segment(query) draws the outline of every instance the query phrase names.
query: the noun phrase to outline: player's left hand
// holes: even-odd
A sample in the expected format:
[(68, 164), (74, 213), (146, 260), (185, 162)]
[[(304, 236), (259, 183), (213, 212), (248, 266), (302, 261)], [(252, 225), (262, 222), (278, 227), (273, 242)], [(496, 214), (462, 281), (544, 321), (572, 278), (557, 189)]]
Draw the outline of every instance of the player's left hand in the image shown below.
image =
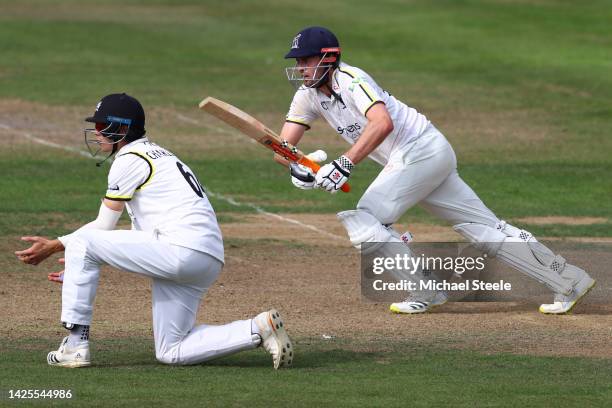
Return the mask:
[[(65, 269), (61, 271), (57, 272), (52, 272), (48, 274), (48, 280), (54, 282), (61, 284), (63, 283), (63, 277)], [(61, 258), (57, 261), (62, 264), (66, 263), (64, 258)]]
[(321, 167), (316, 175), (316, 186), (325, 190), (331, 193), (336, 193), (348, 179), (354, 165), (350, 159), (343, 155), (337, 159)]

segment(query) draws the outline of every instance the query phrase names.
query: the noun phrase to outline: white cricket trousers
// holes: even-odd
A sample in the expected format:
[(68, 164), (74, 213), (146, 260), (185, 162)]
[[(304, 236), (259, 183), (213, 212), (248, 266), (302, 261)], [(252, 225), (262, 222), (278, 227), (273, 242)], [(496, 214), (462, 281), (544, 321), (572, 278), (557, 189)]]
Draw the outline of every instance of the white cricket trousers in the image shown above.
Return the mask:
[(359, 202), (356, 208), (365, 210), (375, 216), (381, 223), (386, 225), (395, 223), (407, 210), (417, 204), (436, 216), (455, 224), (467, 222), (478, 223), (494, 227), (500, 220), (490, 211), (472, 189), (459, 177), (456, 167), (456, 156), (451, 146), (443, 135), (430, 123), (422, 135), (405, 149), (392, 154), (387, 164), (365, 192)]
[[(195, 326), (196, 314), (201, 300), (220, 273), (223, 265), (219, 260), (205, 253), (171, 244), (150, 232), (121, 230), (108, 231), (96, 230), (83, 230), (70, 240), (65, 252), (65, 269), (62, 293), (62, 309), (61, 320), (68, 323), (91, 325), (94, 301), (102, 263), (120, 270), (139, 274), (152, 278), (152, 308), (156, 358), (161, 362), (169, 364), (193, 364), (256, 347), (260, 339), (251, 335), (251, 320), (242, 320), (219, 326), (203, 325)], [(133, 299), (134, 303), (143, 299)]]

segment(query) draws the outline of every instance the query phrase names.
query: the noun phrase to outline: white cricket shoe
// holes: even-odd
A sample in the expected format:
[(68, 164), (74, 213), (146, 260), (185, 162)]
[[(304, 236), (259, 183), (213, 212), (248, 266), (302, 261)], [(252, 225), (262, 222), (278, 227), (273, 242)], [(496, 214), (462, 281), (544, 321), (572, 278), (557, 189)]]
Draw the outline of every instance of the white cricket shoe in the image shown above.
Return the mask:
[(68, 335), (62, 341), (58, 350), (49, 352), (47, 356), (48, 365), (71, 368), (85, 367), (91, 365), (90, 358), (89, 343), (84, 343), (74, 348), (69, 348), (67, 344), (68, 340)]
[(291, 367), (293, 358), (293, 349), (291, 341), (284, 327), (284, 323), (277, 310), (273, 309), (269, 311), (261, 313), (253, 319), (259, 330), (264, 349), (272, 355), (273, 361), (274, 369), (278, 369), (282, 367)]
[(553, 304), (542, 304), (539, 308), (539, 312), (546, 314), (565, 314), (570, 312), (573, 308), (595, 285), (596, 281), (586, 274), (577, 284), (570, 295), (555, 294)]
[(390, 306), (390, 311), (399, 314), (417, 314), (429, 311), (431, 308), (445, 304), (448, 300), (447, 295), (443, 292), (437, 292), (433, 298), (425, 301), (422, 296), (415, 296), (411, 294), (408, 298), (401, 302), (393, 303)]

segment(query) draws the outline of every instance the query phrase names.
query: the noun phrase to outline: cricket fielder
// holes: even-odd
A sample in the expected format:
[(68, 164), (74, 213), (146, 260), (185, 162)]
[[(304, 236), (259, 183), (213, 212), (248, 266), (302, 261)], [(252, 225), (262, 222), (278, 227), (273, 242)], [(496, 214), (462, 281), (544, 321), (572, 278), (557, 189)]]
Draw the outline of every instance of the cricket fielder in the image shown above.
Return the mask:
[[(15, 253), (22, 262), (36, 265), (55, 252), (65, 250), (65, 271), (48, 275), (50, 280), (63, 281), (61, 322), (71, 332), (62, 341), (59, 349), (48, 354), (48, 365), (66, 367), (82, 367), (90, 365), (89, 332), (101, 264), (107, 264), (121, 270), (136, 273), (150, 278), (152, 282), (152, 311), (156, 358), (162, 363), (180, 365), (195, 364), (262, 345), (272, 355), (274, 368), (287, 367), (292, 364), (293, 350), (279, 313), (275, 310), (262, 313), (252, 319), (236, 321), (223, 325), (195, 325), (197, 311), (203, 297), (221, 272), (224, 262), (223, 242), (215, 214), (202, 186), (190, 168), (170, 151), (145, 138), (145, 114), (140, 102), (127, 94), (110, 94), (101, 99), (93, 115), (85, 120), (95, 124), (95, 129), (85, 129), (85, 138), (88, 148), (116, 157), (109, 170), (107, 189), (97, 219), (69, 235), (52, 240), (39, 237), (23, 237), (33, 246)], [(125, 206), (132, 221), (132, 230), (114, 230)]]
[[(554, 294), (553, 304), (541, 304), (539, 310), (544, 314), (566, 314), (596, 283), (584, 270), (568, 263), (541, 243), (530, 233), (497, 218), (457, 173), (455, 153), (446, 139), (425, 116), (400, 101), (383, 89), (364, 71), (340, 61), (341, 51), (337, 37), (324, 27), (309, 27), (296, 34), (285, 58), (296, 60), (296, 65), (286, 69), (289, 81), (298, 85), (280, 136), (295, 146), (314, 120), (322, 117), (351, 147), (337, 159), (321, 167), (316, 176), (309, 168), (294, 164), (290, 166), (293, 184), (302, 189), (321, 188), (331, 193), (338, 191), (361, 161), (369, 157), (384, 167), (360, 199), (355, 210), (342, 212), (337, 215), (347, 231), (352, 244), (360, 250), (362, 243), (370, 243), (369, 251), (379, 246), (384, 254), (386, 243), (403, 242), (400, 235), (390, 227), (409, 209), (417, 203), (433, 214), (453, 224), (453, 229), (491, 256), (495, 256), (516, 269), (546, 285)], [(405, 301), (391, 304), (390, 310), (397, 313), (421, 313), (448, 301), (445, 292), (425, 291), (412, 292)], [(426, 279), (418, 269), (414, 275), (403, 277), (414, 280)], [(403, 245), (404, 254), (411, 256), (409, 245)]]

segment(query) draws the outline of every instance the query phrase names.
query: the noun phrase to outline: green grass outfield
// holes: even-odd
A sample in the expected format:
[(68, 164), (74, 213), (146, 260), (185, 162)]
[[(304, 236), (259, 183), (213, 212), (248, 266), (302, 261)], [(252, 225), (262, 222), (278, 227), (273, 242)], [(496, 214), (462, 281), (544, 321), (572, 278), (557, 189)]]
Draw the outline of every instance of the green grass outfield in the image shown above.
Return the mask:
[[(609, 221), (589, 229), (573, 226), (531, 230), (558, 235), (611, 235), (612, 201), (612, 158), (611, 63), (606, 52), (612, 39), (608, 24), (612, 15), (608, 1), (589, 1), (576, 5), (568, 1), (521, 2), (493, 1), (330, 2), (260, 1), (19, 1), (0, 0), (0, 46), (3, 56), (0, 66), (0, 98), (29, 100), (53, 106), (81, 107), (85, 116), (101, 95), (122, 89), (139, 97), (146, 107), (168, 107), (219, 124), (196, 109), (197, 103), (208, 94), (221, 97), (255, 114), (273, 115), (279, 120), (267, 124), (278, 130), (292, 94), (282, 69), (289, 63), (282, 58), (296, 30), (313, 22), (329, 26), (340, 36), (346, 60), (371, 72), (383, 87), (424, 113), (446, 134), (458, 152), (460, 173), (494, 211), (504, 218), (544, 215), (593, 216), (606, 217)], [(349, 195), (308, 194), (291, 188), (287, 178), (263, 150), (246, 157), (239, 144), (232, 142), (223, 154), (186, 149), (176, 152), (193, 166), (210, 190), (222, 194), (240, 193), (241, 198), (273, 211), (326, 213), (354, 207), (361, 193), (378, 170), (376, 164), (360, 164), (351, 179), (356, 192)], [(19, 172), (19, 179), (2, 180), (3, 193), (19, 189), (16, 199), (0, 204), (0, 212), (25, 210), (20, 194), (29, 195), (25, 181), (35, 190), (39, 181), (47, 196), (78, 187), (70, 178), (60, 187), (46, 179), (33, 180), (37, 169), (64, 169), (69, 165), (83, 182), (88, 175), (92, 187), (70, 203), (55, 203), (65, 196), (49, 197), (54, 206), (73, 206), (82, 211), (104, 183), (102, 173), (62, 156), (61, 162), (48, 164), (62, 154), (49, 152), (44, 159), (35, 151), (36, 161), (2, 147), (2, 173)], [(151, 137), (164, 145), (164, 132), (178, 131), (167, 127), (162, 132), (152, 118), (149, 122)], [(438, 222), (417, 209), (408, 214), (408, 220)], [(212, 198), (217, 210), (252, 211), (249, 207), (235, 208)], [(39, 200), (37, 211), (44, 211), (49, 201)], [(329, 130), (329, 138), (339, 138)]]
[[(471, 164), (461, 167), (462, 175), (493, 210), (507, 218), (553, 215), (578, 216), (594, 216), (608, 218), (608, 222), (584, 226), (559, 225), (551, 226), (531, 226), (532, 232), (549, 236), (612, 236), (612, 193), (605, 176), (612, 173), (612, 164), (591, 165), (544, 162), (535, 162), (518, 167), (511, 164)], [(18, 234), (25, 224), (34, 227), (39, 234), (61, 234), (71, 232), (66, 226), (44, 223), (33, 225), (32, 218), (43, 216), (46, 212), (71, 214), (73, 222), (87, 222), (96, 214), (99, 200), (106, 187), (106, 170), (95, 167), (92, 161), (71, 153), (35, 146), (28, 152), (0, 152), (4, 177), (0, 178), (0, 190), (11, 199), (0, 204), (1, 211), (9, 216), (0, 218), (0, 226), (4, 232)], [(253, 203), (271, 212), (300, 212), (333, 213), (352, 208), (378, 170), (377, 165), (366, 163), (352, 182), (353, 192), (331, 196), (318, 191), (304, 192), (292, 187), (283, 168), (272, 163), (267, 156), (257, 159), (212, 157), (201, 159), (193, 158), (187, 161), (211, 193), (211, 201), (218, 212), (239, 211), (253, 211), (252, 207), (230, 205), (227, 201), (216, 199), (214, 192), (231, 197), (239, 196), (241, 202)], [(416, 207), (404, 218), (410, 221), (442, 223)]]
[(429, 407), (446, 406), (461, 407), (510, 407), (523, 406), (604, 407), (612, 400), (612, 386), (609, 382), (612, 372), (610, 360), (592, 359), (517, 356), (506, 354), (487, 355), (466, 351), (441, 350), (408, 344), (350, 343), (303, 340), (296, 343), (296, 365), (292, 369), (273, 371), (268, 355), (256, 350), (193, 367), (169, 367), (155, 363), (152, 340), (131, 338), (96, 342), (92, 351), (95, 355), (95, 365), (87, 369), (73, 370), (48, 367), (44, 363), (50, 344), (39, 340), (24, 340), (18, 343), (2, 342), (3, 360), (0, 378), (4, 399), (8, 389), (70, 389), (75, 397), (71, 400), (75, 405), (100, 406), (140, 406), (152, 404), (159, 406), (402, 406)]
[[(213, 0), (202, 1), (120, 0), (0, 0), (0, 102), (20, 100), (60, 109), (76, 109), (89, 116), (100, 96), (123, 90), (141, 99), (146, 109), (169, 109), (203, 121), (212, 120), (197, 110), (197, 103), (207, 95), (217, 96), (257, 115), (272, 119), (266, 124), (279, 130), (293, 93), (284, 75), (284, 56), (297, 30), (316, 23), (330, 27), (341, 39), (344, 60), (370, 72), (390, 93), (426, 114), (447, 136), (457, 151), (461, 175), (501, 218), (551, 215), (601, 217), (608, 220), (592, 226), (524, 225), (532, 232), (549, 236), (612, 237), (612, 62), (610, 55), (612, 40), (610, 1), (522, 0), (357, 1)], [(364, 344), (356, 337), (334, 344), (298, 338), (296, 368), (274, 373), (265, 355), (255, 351), (196, 367), (168, 367), (155, 363), (151, 339), (98, 340), (93, 344), (96, 367), (86, 370), (54, 370), (45, 364), (45, 353), (60, 340), (25, 339), (17, 343), (1, 338), (0, 392), (13, 388), (72, 388), (75, 404), (91, 406), (131, 405), (188, 406), (288, 405), (433, 406), (611, 406), (612, 363), (609, 359), (520, 356), (449, 350), (386, 341)], [(71, 231), (65, 220), (78, 224), (94, 218), (106, 184), (106, 170), (75, 154), (36, 144), (0, 144), (0, 243), (11, 251), (22, 245), (15, 238), (26, 234), (59, 235)], [(174, 151), (192, 167), (209, 190), (275, 212), (331, 213), (352, 208), (379, 168), (370, 162), (358, 166), (351, 177), (354, 193), (331, 196), (319, 192), (305, 193), (292, 187), (285, 171), (270, 160), (269, 154), (228, 140), (226, 149), (197, 150), (184, 147)], [(211, 129), (156, 123), (154, 114), (147, 125), (152, 139), (172, 149), (163, 138), (168, 132), (195, 138)], [(217, 212), (254, 211), (250, 206), (235, 207), (210, 195)], [(419, 209), (411, 210), (403, 221), (439, 223)], [(20, 271), (9, 253), (0, 260), (5, 270)], [(44, 125), (32, 134), (44, 139)], [(2, 325), (11, 326), (10, 316), (2, 316)], [(321, 131), (332, 140), (339, 138), (331, 131)], [(342, 153), (336, 143), (329, 154)], [(75, 146), (83, 136), (74, 131)]]

